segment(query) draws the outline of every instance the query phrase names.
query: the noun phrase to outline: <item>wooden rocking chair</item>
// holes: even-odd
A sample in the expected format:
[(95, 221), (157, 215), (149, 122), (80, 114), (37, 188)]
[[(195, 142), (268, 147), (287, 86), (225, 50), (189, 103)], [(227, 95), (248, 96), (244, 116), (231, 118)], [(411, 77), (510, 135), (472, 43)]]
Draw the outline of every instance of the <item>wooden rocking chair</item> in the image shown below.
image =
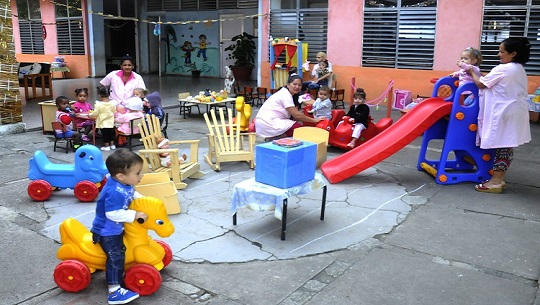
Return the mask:
[[(139, 155), (143, 158), (144, 163), (143, 172), (167, 172), (173, 181), (176, 188), (182, 189), (188, 186), (183, 181), (188, 178), (200, 178), (205, 175), (200, 170), (200, 165), (198, 162), (198, 149), (200, 140), (192, 140), (168, 141), (171, 146), (178, 144), (186, 145), (190, 145), (190, 153), (187, 160), (181, 164), (179, 161), (179, 148), (162, 149), (158, 148), (157, 139), (163, 137), (159, 120), (155, 115), (146, 115), (145, 118), (139, 126), (142, 141), (144, 145), (145, 149), (139, 151)], [(171, 159), (171, 167), (166, 167), (161, 165), (161, 160), (159, 156), (162, 153), (170, 153)]]
[(219, 121), (213, 108), (210, 112), (212, 121), (210, 119), (207, 113), (203, 114), (209, 130), (208, 137), (209, 145), (208, 154), (204, 156), (206, 162), (214, 171), (220, 171), (221, 167), (220, 162), (245, 161), (249, 163), (251, 169), (255, 168), (254, 153), (254, 148), (256, 140), (256, 136), (254, 132), (241, 132), (240, 124), (242, 115), (239, 111), (233, 123), (232, 109), (227, 109), (228, 117), (228, 123), (225, 119), (225, 116), (222, 108), (219, 109)]

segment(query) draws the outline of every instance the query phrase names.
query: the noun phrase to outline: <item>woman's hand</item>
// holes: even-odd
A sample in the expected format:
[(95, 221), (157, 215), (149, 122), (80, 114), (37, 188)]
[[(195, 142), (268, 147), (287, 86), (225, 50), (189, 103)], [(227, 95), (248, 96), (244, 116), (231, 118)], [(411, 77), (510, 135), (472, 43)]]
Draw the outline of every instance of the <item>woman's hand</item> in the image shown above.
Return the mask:
[(353, 118), (349, 118), (348, 120), (350, 123), (354, 123), (355, 121), (355, 119)]

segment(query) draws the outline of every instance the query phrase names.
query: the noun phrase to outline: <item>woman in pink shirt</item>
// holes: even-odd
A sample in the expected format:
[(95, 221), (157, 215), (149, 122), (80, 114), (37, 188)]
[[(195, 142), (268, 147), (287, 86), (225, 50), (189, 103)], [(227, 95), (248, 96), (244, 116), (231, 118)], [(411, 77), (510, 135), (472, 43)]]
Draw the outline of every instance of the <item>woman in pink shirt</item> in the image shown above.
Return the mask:
[(506, 187), (504, 177), (513, 159), (513, 148), (531, 141), (527, 97), (528, 80), (524, 66), (529, 59), (531, 45), (526, 37), (512, 37), (506, 39), (500, 44), (498, 55), (501, 63), (492, 69), (487, 75), (479, 77), (472, 69), (467, 70), (480, 90), (479, 97), (477, 144), (481, 149), (495, 149), (495, 155), (493, 167), (493, 174), (491, 179), (475, 186), (476, 190), (480, 192), (501, 193)]
[(255, 122), (256, 133), (260, 136), (266, 138), (276, 137), (286, 135), (284, 136), (292, 137), (294, 129), (301, 126), (297, 121), (317, 123), (324, 118), (312, 118), (305, 115), (297, 109), (293, 101), (293, 95), (298, 94), (302, 86), (302, 80), (298, 75), (294, 74), (288, 78), (287, 85), (269, 97), (263, 104), (257, 114)]
[(133, 71), (134, 65), (134, 60), (129, 56), (127, 55), (122, 58), (121, 66), (120, 64), (121, 70), (116, 70), (111, 72), (100, 81), (101, 84), (105, 86), (110, 86), (110, 98), (118, 102), (120, 106), (125, 106), (125, 104), (129, 98), (134, 96), (134, 89), (139, 88), (146, 89), (145, 83), (140, 75)]

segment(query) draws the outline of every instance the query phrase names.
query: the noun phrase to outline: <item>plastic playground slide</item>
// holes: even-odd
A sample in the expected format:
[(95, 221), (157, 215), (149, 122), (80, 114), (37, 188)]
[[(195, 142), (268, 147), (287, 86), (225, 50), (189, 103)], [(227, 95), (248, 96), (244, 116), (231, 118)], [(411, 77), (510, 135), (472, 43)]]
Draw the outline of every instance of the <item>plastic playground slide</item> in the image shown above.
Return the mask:
[(451, 114), (452, 102), (447, 102), (440, 98), (430, 98), (423, 101), (414, 107), (394, 124), (367, 142), (341, 155), (322, 164), (321, 170), (325, 177), (332, 183), (338, 183), (370, 167), (387, 158), (401, 149), (418, 137), (431, 126), (446, 115)]

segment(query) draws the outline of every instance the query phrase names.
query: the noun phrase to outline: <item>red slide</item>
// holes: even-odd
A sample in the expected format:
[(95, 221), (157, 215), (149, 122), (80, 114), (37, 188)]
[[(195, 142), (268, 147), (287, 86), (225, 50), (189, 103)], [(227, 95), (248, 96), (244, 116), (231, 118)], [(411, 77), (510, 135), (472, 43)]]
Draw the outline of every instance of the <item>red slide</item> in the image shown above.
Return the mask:
[(322, 164), (321, 170), (325, 177), (332, 183), (338, 183), (370, 167), (387, 158), (401, 149), (418, 137), (438, 120), (451, 113), (452, 106), (452, 102), (447, 102), (440, 98), (429, 98), (418, 104), (394, 124), (367, 142), (341, 155)]

